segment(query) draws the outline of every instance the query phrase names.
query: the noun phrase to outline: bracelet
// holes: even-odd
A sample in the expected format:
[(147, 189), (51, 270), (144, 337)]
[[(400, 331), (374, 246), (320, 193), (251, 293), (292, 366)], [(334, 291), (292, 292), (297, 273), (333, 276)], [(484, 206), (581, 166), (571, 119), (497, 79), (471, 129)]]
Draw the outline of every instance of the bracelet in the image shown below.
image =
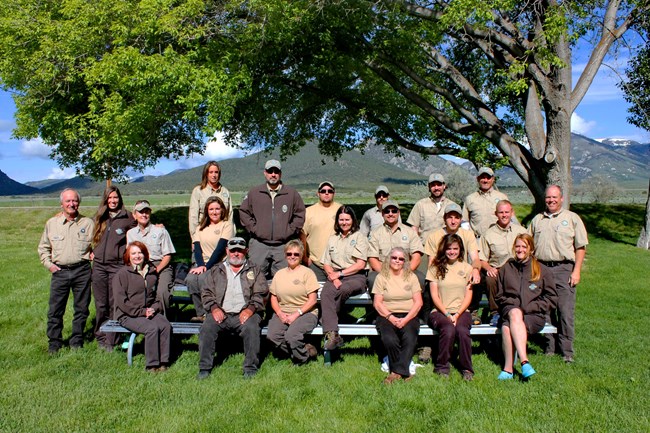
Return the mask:
[(302, 316), (304, 314), (302, 310), (300, 308), (297, 310), (300, 316)]

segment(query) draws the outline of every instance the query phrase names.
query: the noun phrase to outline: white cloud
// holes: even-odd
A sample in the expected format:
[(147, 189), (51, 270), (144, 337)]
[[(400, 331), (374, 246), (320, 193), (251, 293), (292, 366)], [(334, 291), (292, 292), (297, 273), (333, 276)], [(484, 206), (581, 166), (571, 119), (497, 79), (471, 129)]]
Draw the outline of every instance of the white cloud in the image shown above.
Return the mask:
[(571, 117), (571, 131), (578, 134), (585, 135), (593, 128), (598, 124), (594, 121), (588, 121), (582, 118), (574, 112)]
[(47, 177), (47, 179), (69, 179), (75, 177), (76, 175), (75, 169), (71, 168), (63, 168), (65, 169), (57, 168), (53, 168), (50, 173)]
[(51, 151), (51, 148), (43, 143), (40, 138), (30, 140), (26, 141), (23, 141), (20, 146), (20, 153), (25, 156), (45, 159), (49, 159), (49, 155)]
[(206, 145), (206, 150), (203, 157), (213, 160), (221, 160), (231, 158), (239, 157), (245, 154), (239, 149), (231, 147), (225, 144), (223, 138), (224, 134), (220, 132), (216, 132), (214, 136)]

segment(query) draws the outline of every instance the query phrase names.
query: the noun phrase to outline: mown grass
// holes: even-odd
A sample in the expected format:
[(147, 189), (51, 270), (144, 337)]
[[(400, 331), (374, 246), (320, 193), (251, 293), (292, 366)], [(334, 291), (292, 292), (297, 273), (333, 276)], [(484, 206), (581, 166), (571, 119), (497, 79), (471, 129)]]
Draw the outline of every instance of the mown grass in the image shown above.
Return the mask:
[[(124, 353), (103, 353), (93, 341), (75, 353), (67, 349), (54, 357), (48, 357), (45, 333), (49, 277), (38, 261), (36, 247), (44, 222), (56, 209), (0, 209), (0, 247), (2, 251), (0, 287), (0, 432), (112, 431), (121, 432), (189, 432), (200, 431), (305, 432), (328, 431), (361, 432), (475, 431), (479, 432), (650, 431), (648, 387), (650, 372), (648, 313), (650, 253), (629, 245), (641, 227), (631, 223), (636, 217), (619, 220), (613, 217), (619, 212), (636, 214), (642, 210), (597, 206), (583, 216), (592, 234), (582, 281), (578, 289), (576, 363), (566, 366), (559, 358), (542, 356), (539, 345), (530, 343), (531, 361), (539, 373), (529, 382), (500, 383), (495, 380), (500, 368), (497, 351), (486, 350), (486, 341), (475, 341), (475, 381), (465, 384), (457, 373), (445, 381), (434, 375), (430, 366), (422, 367), (413, 382), (387, 387), (380, 385), (383, 375), (368, 339), (362, 338), (350, 342), (343, 352), (343, 360), (326, 369), (321, 360), (304, 367), (292, 367), (288, 361), (266, 357), (258, 376), (248, 381), (241, 378), (242, 353), (237, 353), (224, 360), (207, 381), (196, 382), (198, 358), (195, 336), (174, 344), (175, 361), (168, 373), (153, 375), (145, 372), (141, 345), (132, 368), (127, 367)], [(178, 250), (186, 228), (182, 209), (153, 214), (171, 231)], [(67, 308), (65, 336), (70, 334), (71, 306)]]

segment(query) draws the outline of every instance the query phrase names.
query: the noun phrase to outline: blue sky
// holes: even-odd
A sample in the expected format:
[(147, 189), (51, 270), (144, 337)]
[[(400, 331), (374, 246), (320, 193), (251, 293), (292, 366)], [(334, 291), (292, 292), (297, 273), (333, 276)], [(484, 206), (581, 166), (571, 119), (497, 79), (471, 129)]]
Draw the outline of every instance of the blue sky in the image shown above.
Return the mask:
[[(630, 125), (626, 120), (628, 106), (616, 84), (619, 79), (610, 67), (602, 66), (593, 84), (572, 118), (572, 131), (593, 138), (624, 138), (646, 143), (650, 142), (650, 133)], [(24, 182), (47, 179), (61, 179), (75, 176), (74, 169), (61, 169), (48, 157), (50, 149), (37, 139), (28, 141), (11, 139), (12, 131), (15, 126), (14, 114), (15, 106), (9, 92), (0, 91), (0, 169), (15, 181)], [(212, 159), (220, 160), (240, 156), (240, 151), (226, 146), (218, 138), (207, 143), (205, 155), (194, 155), (190, 158), (177, 161), (173, 160), (162, 160), (154, 167), (147, 170), (144, 174), (162, 175), (179, 168), (189, 168), (198, 166)], [(576, 58), (573, 65), (573, 80), (575, 84), (587, 60)], [(610, 59), (607, 64), (618, 71), (622, 71), (625, 66), (625, 59)]]

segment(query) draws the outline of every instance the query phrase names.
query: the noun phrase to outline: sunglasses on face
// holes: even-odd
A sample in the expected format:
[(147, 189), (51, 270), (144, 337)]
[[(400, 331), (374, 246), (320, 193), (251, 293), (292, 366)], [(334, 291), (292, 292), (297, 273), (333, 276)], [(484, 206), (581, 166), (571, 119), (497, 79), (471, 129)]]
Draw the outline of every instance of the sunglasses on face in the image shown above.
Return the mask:
[(332, 189), (323, 189), (319, 190), (319, 193), (324, 194), (333, 194), (334, 192), (334, 190)]
[(302, 255), (299, 253), (295, 252), (291, 253), (293, 252), (287, 252), (286, 255), (286, 257), (299, 257)]
[(391, 260), (394, 260), (400, 262), (405, 262), (405, 258), (403, 257), (391, 256)]
[(375, 195), (375, 198), (388, 198), (389, 195), (384, 193), (379, 193)]
[(385, 209), (383, 210), (383, 214), (395, 214), (399, 213), (399, 210), (394, 208), (388, 208), (390, 209)]
[(265, 171), (270, 174), (280, 174), (281, 172), (282, 171), (276, 168), (271, 168)]

